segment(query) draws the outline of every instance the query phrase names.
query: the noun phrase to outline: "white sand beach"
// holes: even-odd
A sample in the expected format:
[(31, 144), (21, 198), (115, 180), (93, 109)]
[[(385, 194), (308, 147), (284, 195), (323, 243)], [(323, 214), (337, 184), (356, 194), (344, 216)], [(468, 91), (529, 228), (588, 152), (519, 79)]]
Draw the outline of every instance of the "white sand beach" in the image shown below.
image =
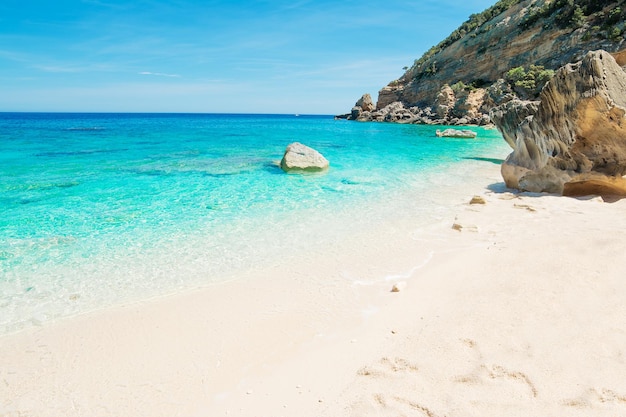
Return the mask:
[[(626, 269), (625, 257), (626, 200), (606, 204), (598, 198), (582, 199), (512, 193), (499, 186), (486, 187), (499, 180), (498, 167), (494, 164), (482, 190), (468, 190), (467, 203), (459, 205), (455, 218), (446, 218), (429, 228), (414, 230), (406, 219), (392, 219), (346, 241), (256, 270), (224, 284), (159, 299), (81, 315), (0, 338), (0, 417), (31, 416), (334, 416), (613, 416), (626, 415)], [(475, 194), (481, 195), (487, 204), (468, 204)], [(402, 291), (389, 291), (395, 283)]]

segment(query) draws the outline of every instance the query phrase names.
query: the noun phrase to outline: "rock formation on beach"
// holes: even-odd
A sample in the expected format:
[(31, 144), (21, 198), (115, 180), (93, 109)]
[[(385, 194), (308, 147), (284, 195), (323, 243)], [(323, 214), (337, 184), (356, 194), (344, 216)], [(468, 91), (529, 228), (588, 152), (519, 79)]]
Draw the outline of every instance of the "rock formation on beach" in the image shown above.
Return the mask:
[(568, 63), (579, 61), (588, 51), (602, 49), (615, 54), (626, 48), (624, 39), (626, 10), (621, 0), (500, 0), (487, 10), (473, 15), (447, 38), (429, 50), (399, 77), (380, 90), (375, 106), (368, 93), (357, 101), (350, 113), (337, 117), (363, 121), (379, 121), (403, 123), (458, 125), (483, 125), (492, 122), (489, 115), (492, 108), (515, 98), (536, 99), (538, 94), (555, 70)]
[(317, 151), (298, 142), (295, 142), (288, 145), (280, 164), (281, 169), (286, 172), (297, 172), (301, 173), (306, 172), (320, 172), (329, 168), (329, 161)]
[(496, 108), (491, 112), (492, 118), (513, 150), (501, 167), (501, 171), (507, 187), (534, 192), (547, 192), (571, 195), (584, 195), (593, 194), (626, 196), (626, 181), (621, 178), (626, 172), (626, 74), (612, 55), (604, 51), (589, 52), (580, 62), (563, 66), (546, 85), (541, 92), (539, 101), (512, 100)]

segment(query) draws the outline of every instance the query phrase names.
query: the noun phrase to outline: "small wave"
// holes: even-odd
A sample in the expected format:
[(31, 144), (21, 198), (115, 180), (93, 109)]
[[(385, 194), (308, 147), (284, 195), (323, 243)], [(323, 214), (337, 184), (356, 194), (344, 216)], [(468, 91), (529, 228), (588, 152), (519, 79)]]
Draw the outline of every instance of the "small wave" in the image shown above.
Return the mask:
[(385, 281), (393, 281), (407, 279), (411, 278), (418, 270), (423, 268), (431, 261), (435, 254), (435, 251), (430, 251), (424, 260), (419, 264), (415, 266), (408, 271), (404, 273), (392, 275), (385, 276)]

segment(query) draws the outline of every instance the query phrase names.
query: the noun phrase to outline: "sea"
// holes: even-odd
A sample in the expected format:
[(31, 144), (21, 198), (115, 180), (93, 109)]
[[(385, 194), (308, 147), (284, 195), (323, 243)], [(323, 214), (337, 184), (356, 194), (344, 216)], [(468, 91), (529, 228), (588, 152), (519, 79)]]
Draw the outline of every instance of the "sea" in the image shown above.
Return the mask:
[[(213, 285), (232, 279), (240, 272), (312, 246), (321, 247), (396, 216), (414, 217), (417, 229), (441, 220), (468, 198), (468, 190), (490, 186), (482, 172), (500, 162), (510, 150), (497, 130), (472, 127), (478, 134), (476, 139), (437, 138), (435, 132), (441, 126), (427, 126), (355, 122), (314, 115), (0, 113), (0, 335), (81, 313)], [(330, 170), (321, 174), (287, 174), (277, 166), (288, 144), (298, 141), (319, 151), (330, 161)]]

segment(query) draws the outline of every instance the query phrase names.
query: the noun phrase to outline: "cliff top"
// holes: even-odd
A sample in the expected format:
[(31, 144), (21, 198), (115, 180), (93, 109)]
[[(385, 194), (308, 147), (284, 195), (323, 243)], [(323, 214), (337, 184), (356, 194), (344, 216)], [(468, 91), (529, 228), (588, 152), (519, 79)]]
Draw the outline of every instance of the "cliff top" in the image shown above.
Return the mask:
[(489, 85), (499, 79), (504, 78), (510, 70), (520, 67), (529, 70), (531, 65), (550, 70), (556, 69), (569, 62), (580, 60), (588, 50), (602, 49), (615, 53), (625, 47), (624, 41), (626, 10), (625, 0), (500, 0), (487, 10), (473, 15), (449, 36), (418, 59), (398, 80), (394, 80), (380, 91), (376, 107), (380, 109), (397, 100), (407, 106), (431, 106), (444, 84), (453, 85), (460, 82), (463, 87), (472, 88)]

